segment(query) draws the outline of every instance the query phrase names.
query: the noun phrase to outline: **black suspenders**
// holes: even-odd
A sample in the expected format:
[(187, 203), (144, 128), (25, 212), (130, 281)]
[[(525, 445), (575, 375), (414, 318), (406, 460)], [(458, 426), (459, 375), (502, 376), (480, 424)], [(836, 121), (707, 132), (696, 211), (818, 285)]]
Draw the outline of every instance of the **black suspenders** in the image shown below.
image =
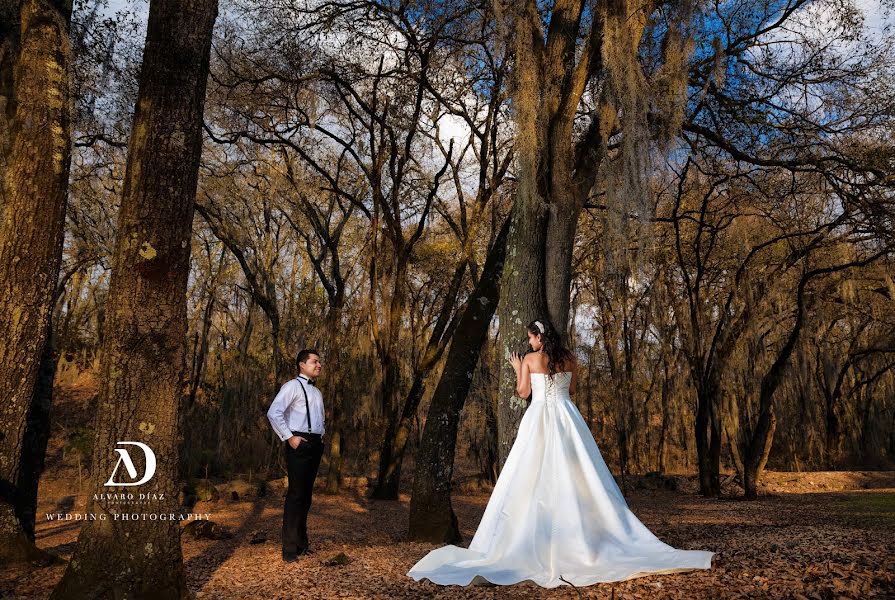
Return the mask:
[(304, 386), (301, 382), (301, 378), (297, 377), (296, 380), (298, 380), (302, 388), (304, 395), (306, 406), (306, 412), (308, 427), (308, 434), (312, 433), (311, 430), (311, 424), (309, 404), (307, 394)]

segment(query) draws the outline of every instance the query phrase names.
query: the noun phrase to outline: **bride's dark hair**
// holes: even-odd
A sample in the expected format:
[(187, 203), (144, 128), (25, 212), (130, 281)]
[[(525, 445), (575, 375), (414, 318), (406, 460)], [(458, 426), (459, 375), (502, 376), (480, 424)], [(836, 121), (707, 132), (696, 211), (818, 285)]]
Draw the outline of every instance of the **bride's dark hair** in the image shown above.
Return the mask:
[[(530, 322), (527, 326), (528, 331), (536, 335), (540, 335), (543, 346), (542, 349), (548, 358), (548, 372), (552, 377), (557, 371), (557, 367), (558, 363), (563, 362), (567, 366), (574, 358), (572, 352), (562, 344), (562, 340), (550, 321), (542, 318)], [(529, 352), (533, 350), (529, 344)], [(543, 332), (538, 325), (540, 324), (543, 328)]]

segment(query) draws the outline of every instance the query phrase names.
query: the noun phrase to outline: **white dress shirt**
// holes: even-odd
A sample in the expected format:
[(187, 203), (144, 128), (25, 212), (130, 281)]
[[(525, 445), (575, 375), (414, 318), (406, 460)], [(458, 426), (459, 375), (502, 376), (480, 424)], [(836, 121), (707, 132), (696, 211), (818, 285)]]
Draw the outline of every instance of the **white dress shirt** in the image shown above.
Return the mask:
[(310, 410), (311, 433), (323, 435), (324, 431), (324, 409), (321, 391), (316, 386), (308, 384), (308, 378), (300, 374), (298, 377), (287, 382), (283, 385), (274, 399), (267, 413), (268, 419), (275, 433), (284, 441), (293, 436), (293, 431), (304, 433), (308, 432), (308, 420), (304, 394), (302, 390), (302, 385), (307, 394), (308, 406)]

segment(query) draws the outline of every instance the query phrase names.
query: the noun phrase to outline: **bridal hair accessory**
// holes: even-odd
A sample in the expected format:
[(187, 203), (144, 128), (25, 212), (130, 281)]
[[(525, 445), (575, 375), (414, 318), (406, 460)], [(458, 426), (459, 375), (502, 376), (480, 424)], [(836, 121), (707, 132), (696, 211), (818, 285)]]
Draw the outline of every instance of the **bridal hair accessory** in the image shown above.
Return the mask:
[(545, 331), (543, 324), (538, 320), (537, 320), (534, 322), (541, 334), (542, 332), (542, 335)]

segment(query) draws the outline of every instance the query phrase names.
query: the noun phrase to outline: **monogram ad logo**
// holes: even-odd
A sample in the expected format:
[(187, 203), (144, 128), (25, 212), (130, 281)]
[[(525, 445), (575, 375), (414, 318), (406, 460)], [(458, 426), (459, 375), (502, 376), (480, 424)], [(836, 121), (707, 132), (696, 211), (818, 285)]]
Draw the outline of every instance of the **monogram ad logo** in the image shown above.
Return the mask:
[[(126, 492), (93, 493), (93, 500), (103, 502), (106, 506), (117, 505), (120, 509), (95, 513), (46, 513), (47, 521), (92, 521), (96, 520), (135, 521), (161, 521), (206, 520), (210, 518), (210, 513), (197, 513), (177, 511), (157, 512), (131, 512), (138, 505), (148, 505), (166, 502), (166, 494), (158, 490), (146, 490), (138, 493)], [(157, 471), (157, 458), (151, 447), (143, 442), (131, 441), (119, 441), (112, 450), (118, 457), (108, 479), (102, 486), (107, 487), (132, 487), (141, 486), (149, 482)], [(139, 454), (130, 454), (134, 452), (142, 452), (144, 468), (142, 474), (138, 470), (134, 458), (139, 458)]]
[[(156, 457), (152, 449), (147, 445), (141, 442), (129, 441), (119, 441), (116, 445), (132, 445), (137, 447), (144, 453), (145, 461), (145, 471), (142, 477), (136, 481), (132, 481), (137, 479), (137, 471), (133, 461), (127, 449), (115, 447), (114, 451), (119, 457), (108, 480), (103, 486), (137, 486), (145, 484), (152, 478), (155, 473), (156, 467)], [(130, 482), (119, 481), (115, 481), (115, 477), (122, 464), (131, 480)]]

